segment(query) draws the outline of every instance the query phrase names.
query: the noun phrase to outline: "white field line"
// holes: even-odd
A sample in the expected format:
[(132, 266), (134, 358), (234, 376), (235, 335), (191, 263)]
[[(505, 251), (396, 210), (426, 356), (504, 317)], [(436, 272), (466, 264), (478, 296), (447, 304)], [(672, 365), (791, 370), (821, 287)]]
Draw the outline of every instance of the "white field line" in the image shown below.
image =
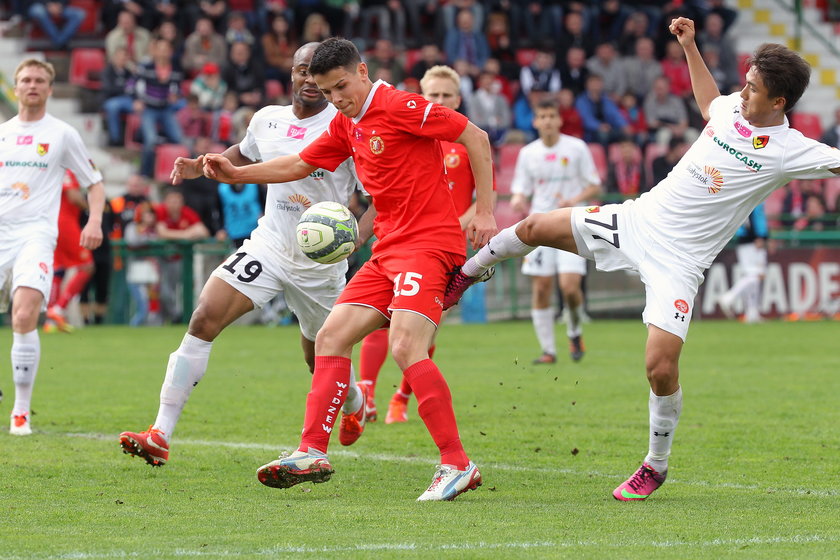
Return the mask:
[[(713, 482), (667, 478), (668, 485), (676, 484), (707, 488), (721, 488), (818, 497), (835, 497), (840, 496), (839, 490), (820, 490), (804, 488), (787, 488), (723, 482), (719, 481)], [(624, 479), (628, 473), (618, 474), (589, 470), (549, 467), (539, 467), (488, 462), (481, 462), (480, 466), (490, 469), (515, 472), (531, 472), (605, 478), (619, 480)], [(297, 444), (288, 444), (276, 445), (261, 443), (235, 442), (181, 439), (176, 439), (173, 446), (188, 445), (211, 447), (223, 447), (235, 449), (249, 449), (264, 450), (274, 454), (284, 450), (293, 450)], [(329, 452), (330, 456), (357, 458), (377, 461), (435, 465), (435, 457), (406, 456), (371, 453), (361, 453), (340, 449), (334, 449)], [(67, 433), (63, 436), (117, 442), (117, 435), (94, 433)], [(54, 432), (50, 435), (60, 435)]]
[[(593, 540), (546, 541), (497, 543), (485, 542), (433, 545), (425, 543), (393, 543), (319, 547), (278, 546), (253, 550), (238, 550), (222, 549), (204, 550), (182, 549), (133, 551), (117, 550), (106, 552), (88, 552), (78, 551), (49, 555), (28, 556), (26, 560), (90, 560), (110, 558), (200, 557), (276, 557), (288, 554), (318, 554), (393, 551), (437, 552), (456, 551), (523, 550), (553, 548), (619, 548), (638, 547), (704, 549), (712, 547), (739, 547), (752, 545), (832, 543), (839, 542), (840, 538), (828, 537), (817, 535), (791, 535), (787, 536), (754, 537), (738, 539), (714, 539), (702, 541), (669, 540), (665, 541), (651, 541), (624, 539), (603, 541)], [(0, 560), (21, 560), (22, 557), (2, 555)]]

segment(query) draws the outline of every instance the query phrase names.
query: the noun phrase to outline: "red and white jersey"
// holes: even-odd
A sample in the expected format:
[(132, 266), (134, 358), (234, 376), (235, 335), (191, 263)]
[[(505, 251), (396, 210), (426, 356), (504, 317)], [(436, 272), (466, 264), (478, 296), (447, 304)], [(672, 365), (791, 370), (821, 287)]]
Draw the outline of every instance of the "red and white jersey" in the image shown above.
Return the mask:
[(565, 200), (577, 196), (590, 185), (601, 185), (601, 180), (590, 151), (585, 142), (578, 138), (562, 134), (553, 146), (547, 146), (540, 138), (522, 147), (518, 155), (511, 187), (512, 193), (532, 196), (530, 213), (543, 213), (558, 209), (558, 200)]
[[(347, 206), (358, 183), (352, 159), (347, 156), (332, 172), (318, 169), (305, 178), (296, 181), (269, 184), (264, 215), (259, 219), (257, 228), (251, 233), (251, 239), (265, 243), (278, 257), (295, 269), (323, 270), (342, 274), (346, 272), (347, 262), (331, 265), (319, 264), (304, 255), (296, 242), (296, 227), (302, 213), (313, 204), (324, 201), (335, 201)], [(291, 106), (268, 106), (259, 110), (250, 121), (245, 137), (239, 144), (241, 154), (253, 161), (266, 161), (280, 156), (298, 153), (323, 134), (338, 111), (329, 103), (320, 113), (301, 120), (296, 117)]]
[(47, 114), (41, 120), (34, 122), (23, 122), (16, 116), (0, 125), (0, 239), (25, 235), (42, 235), (55, 239), (57, 235), (57, 223), (63, 179), (67, 169), (73, 171), (82, 186), (87, 187), (102, 180), (102, 176), (94, 164), (89, 153), (77, 131), (61, 120)]
[(701, 135), (664, 180), (639, 198), (635, 206), (649, 235), (690, 262), (707, 268), (756, 206), (763, 201), (774, 191), (794, 179), (826, 178), (834, 176), (830, 169), (840, 168), (840, 151), (808, 138), (789, 126), (787, 119), (781, 125), (769, 127), (755, 127), (743, 119), (740, 112), (741, 99), (738, 93), (717, 97), (710, 105), (710, 119)]
[[(455, 205), (456, 213), (460, 218), (473, 204), (475, 189), (475, 181), (467, 150), (465, 146), (456, 142), (440, 141), (441, 146), (444, 156), (444, 164), (450, 191)], [(495, 173), (493, 179), (493, 190), (496, 191)]]
[(353, 157), (359, 178), (372, 198), (377, 211), (374, 230), (377, 240), (373, 247), (374, 255), (381, 255), (391, 251), (439, 249), (465, 256), (465, 245), (454, 204), (449, 191), (439, 140), (452, 142), (461, 135), (468, 123), (466, 117), (454, 111), (427, 101), (418, 95), (398, 90), (380, 80), (374, 84), (358, 116), (352, 119), (337, 113), (326, 133), (299, 154), (306, 163), (327, 169), (335, 169), (348, 155)]

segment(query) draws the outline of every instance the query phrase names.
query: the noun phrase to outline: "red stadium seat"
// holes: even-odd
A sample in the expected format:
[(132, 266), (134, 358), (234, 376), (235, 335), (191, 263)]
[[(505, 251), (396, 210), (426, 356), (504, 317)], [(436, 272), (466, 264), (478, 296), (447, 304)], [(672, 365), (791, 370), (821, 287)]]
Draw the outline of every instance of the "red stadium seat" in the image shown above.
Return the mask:
[(192, 79), (184, 79), (181, 83), (181, 93), (184, 98), (188, 98), (191, 92), (191, 85), (193, 81)]
[(608, 171), (606, 151), (602, 145), (598, 143), (588, 143), (588, 146), (592, 155), (595, 165), (598, 170), (601, 177), (602, 183), (606, 183), (608, 175)]
[(510, 205), (510, 201), (504, 200), (499, 201), (494, 211), (494, 215), (496, 220), (497, 226), (500, 230), (511, 226), (517, 223), (526, 217), (526, 213), (515, 212)]
[(156, 147), (155, 154), (155, 166), (154, 179), (161, 182), (168, 183), (170, 175), (174, 162), (177, 157), (189, 157), (190, 153), (188, 148), (180, 144), (162, 144)]
[(80, 8), (86, 13), (85, 18), (76, 33), (83, 35), (94, 35), (98, 33), (99, 16), (101, 9), (101, 3), (97, 0), (71, 0), (70, 5)]
[(69, 81), (73, 84), (88, 89), (98, 90), (101, 89), (101, 76), (106, 64), (106, 58), (104, 50), (92, 48), (77, 48), (72, 50), (70, 62), (69, 75)]
[(511, 185), (513, 180), (516, 161), (520, 150), (524, 146), (521, 144), (503, 144), (498, 151), (499, 156), (496, 165), (496, 173), (497, 193), (500, 197), (511, 194)]
[(280, 81), (276, 80), (265, 80), (265, 87), (266, 97), (269, 102), (277, 102), (278, 98), (282, 96), (284, 92), (283, 86)]
[(807, 137), (818, 140), (821, 138), (823, 132), (820, 118), (817, 114), (802, 112), (795, 112), (791, 114), (791, 126), (799, 131)]
[(536, 49), (528, 48), (524, 48), (516, 50), (516, 61), (518, 65), (522, 67), (526, 67), (530, 65), (536, 57), (537, 51)]
[(413, 66), (420, 60), (421, 56), (421, 49), (409, 49), (405, 51), (404, 58), (404, 68), (406, 73), (410, 73)]
[(140, 127), (140, 119), (139, 115), (133, 114), (128, 114), (126, 117), (125, 130), (124, 145), (126, 149), (135, 150), (140, 150), (142, 147), (142, 141), (138, 141), (135, 137), (139, 135)]
[(738, 68), (740, 80), (740, 85), (744, 86), (746, 83), (745, 75), (749, 68), (747, 64), (747, 60), (752, 56), (748, 53), (743, 53), (738, 55)]

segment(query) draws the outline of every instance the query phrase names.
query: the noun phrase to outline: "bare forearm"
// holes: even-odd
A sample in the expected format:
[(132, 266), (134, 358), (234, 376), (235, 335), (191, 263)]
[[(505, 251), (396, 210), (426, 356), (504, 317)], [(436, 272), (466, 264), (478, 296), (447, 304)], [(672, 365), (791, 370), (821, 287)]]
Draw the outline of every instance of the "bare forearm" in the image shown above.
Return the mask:
[(476, 194), (475, 212), (481, 214), (493, 214), (492, 166), (493, 166), (489, 139), (486, 133), (472, 123), (468, 123), (467, 127), (457, 141), (466, 147), (474, 178)]
[(99, 182), (92, 185), (88, 188), (88, 196), (87, 203), (89, 215), (88, 223), (95, 223), (101, 225), (105, 204), (106, 197), (103, 182)]
[(684, 47), (690, 75), (694, 96), (703, 118), (708, 120), (709, 116), (709, 107), (712, 101), (720, 96), (716, 83), (703, 60), (696, 43), (692, 42)]

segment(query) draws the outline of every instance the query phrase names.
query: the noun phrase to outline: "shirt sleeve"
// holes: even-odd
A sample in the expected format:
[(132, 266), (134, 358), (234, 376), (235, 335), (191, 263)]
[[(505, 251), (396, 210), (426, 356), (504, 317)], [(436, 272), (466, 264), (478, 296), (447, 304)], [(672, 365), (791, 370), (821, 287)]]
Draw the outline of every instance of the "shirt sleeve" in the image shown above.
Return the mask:
[(342, 133), (337, 124), (337, 119), (333, 119), (328, 129), (318, 138), (308, 146), (299, 154), (302, 160), (307, 164), (332, 171), (335, 171), (339, 165), (352, 155), (346, 135)]
[(67, 127), (64, 137), (65, 148), (61, 163), (62, 167), (71, 170), (75, 175), (80, 185), (84, 187), (88, 187), (103, 180), (102, 174), (98, 169), (93, 161), (78, 132), (74, 129)]
[(799, 141), (789, 143), (785, 157), (785, 173), (791, 179), (814, 179), (834, 177), (836, 175), (829, 170), (840, 168), (840, 150), (826, 145), (814, 140), (800, 135)]
[(251, 120), (247, 128), (245, 136), (239, 144), (240, 153), (245, 157), (255, 162), (263, 160), (258, 148), (254, 131), (255, 124), (262, 118), (259, 111)]
[(726, 112), (738, 107), (739, 103), (736, 99), (740, 94), (738, 92), (728, 95), (722, 95), (712, 100), (709, 109), (710, 120)]
[(469, 122), (466, 116), (445, 107), (429, 102), (417, 95), (406, 95), (395, 98), (388, 108), (389, 114), (393, 115), (393, 122), (397, 123), (406, 133), (440, 140), (454, 142), (460, 137)]
[(591, 152), (586, 144), (582, 143), (580, 147), (580, 166), (581, 180), (585, 182), (585, 186), (592, 185), (602, 185), (601, 177), (594, 162), (594, 159)]

